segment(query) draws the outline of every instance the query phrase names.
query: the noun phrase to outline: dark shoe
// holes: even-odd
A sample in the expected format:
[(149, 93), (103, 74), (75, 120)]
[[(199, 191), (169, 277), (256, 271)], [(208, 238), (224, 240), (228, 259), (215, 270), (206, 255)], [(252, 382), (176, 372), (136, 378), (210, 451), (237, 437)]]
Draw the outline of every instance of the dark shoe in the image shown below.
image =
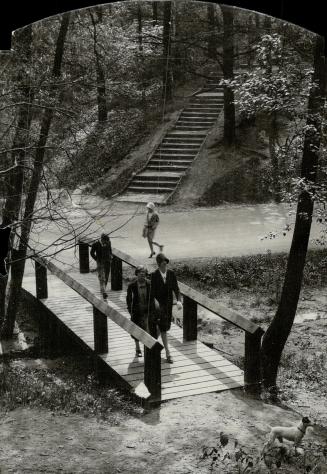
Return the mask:
[(107, 299), (108, 296), (106, 292), (103, 292), (103, 299)]
[(167, 356), (167, 363), (168, 363), (172, 364), (173, 362), (173, 360), (171, 356)]
[(149, 257), (149, 258), (153, 258), (151, 257), (155, 255), (155, 252), (152, 252)]
[(136, 350), (136, 355), (135, 353), (136, 357), (142, 357), (142, 353), (141, 350)]
[(159, 247), (161, 254), (163, 251), (164, 246), (162, 245), (159, 246)]

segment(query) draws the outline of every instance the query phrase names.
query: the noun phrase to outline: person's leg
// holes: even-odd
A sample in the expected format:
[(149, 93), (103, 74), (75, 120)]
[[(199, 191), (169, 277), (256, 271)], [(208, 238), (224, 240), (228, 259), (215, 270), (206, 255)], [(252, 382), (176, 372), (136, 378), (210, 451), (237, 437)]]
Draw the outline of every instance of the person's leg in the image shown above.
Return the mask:
[(140, 345), (139, 341), (136, 339), (135, 340), (135, 348), (137, 355), (140, 355), (141, 352)]
[(105, 289), (105, 279), (104, 266), (101, 262), (99, 265), (98, 263), (98, 276), (100, 287), (100, 291), (103, 297), (106, 298), (107, 296)]
[(167, 332), (165, 331), (161, 331), (161, 337), (166, 353), (166, 355), (167, 359), (171, 358), (170, 355), (168, 343), (168, 339)]
[(107, 262), (106, 261), (105, 268), (104, 283), (105, 287), (105, 289), (108, 283), (110, 271), (110, 262), (111, 261)]
[(153, 247), (152, 236), (150, 235), (148, 235), (147, 239), (149, 244), (150, 250), (151, 251), (150, 258), (155, 254)]
[(160, 244), (154, 241), (152, 241), (152, 244), (158, 247), (160, 250), (161, 252), (163, 249), (163, 245)]

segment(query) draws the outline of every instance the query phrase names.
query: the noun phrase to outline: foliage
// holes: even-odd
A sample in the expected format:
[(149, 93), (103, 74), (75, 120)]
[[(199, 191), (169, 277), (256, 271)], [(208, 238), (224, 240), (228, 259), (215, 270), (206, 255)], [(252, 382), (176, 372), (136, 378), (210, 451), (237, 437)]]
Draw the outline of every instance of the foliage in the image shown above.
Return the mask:
[[(299, 191), (297, 184), (299, 172), (299, 163), (302, 153), (305, 135), (308, 131), (305, 123), (309, 93), (312, 86), (312, 52), (306, 56), (303, 52), (295, 51), (292, 44), (288, 44), (288, 38), (277, 32), (271, 32), (263, 35), (255, 48), (255, 65), (249, 70), (236, 76), (234, 80), (224, 80), (220, 82), (233, 89), (236, 95), (235, 103), (238, 107), (241, 117), (256, 118), (268, 135), (271, 161), (272, 184), (276, 199), (295, 200)], [(312, 46), (312, 41), (308, 39), (306, 47), (309, 51)]]
[[(264, 294), (268, 294), (274, 291), (275, 287), (281, 285), (287, 262), (287, 254), (283, 253), (275, 254), (268, 252), (265, 254), (261, 254), (229, 258), (215, 258), (207, 259), (202, 263), (197, 263), (196, 265), (180, 263), (175, 265), (175, 270), (180, 278), (192, 278), (207, 287), (224, 288), (229, 289), (248, 288), (257, 293)], [(304, 272), (304, 285), (308, 287), (318, 287), (326, 285), (327, 281), (324, 269), (327, 261), (327, 250), (308, 251), (307, 261)]]
[(204, 447), (200, 458), (200, 462), (209, 461), (209, 468), (210, 472), (218, 473), (225, 472), (229, 474), (243, 474), (247, 473), (256, 474), (265, 474), (281, 472), (292, 474), (309, 473), (309, 472), (322, 474), (326, 472), (325, 468), (327, 459), (327, 445), (322, 445), (316, 442), (306, 442), (304, 450), (298, 451), (293, 448), (289, 448), (284, 445), (271, 446), (266, 443), (260, 453), (252, 454), (246, 449), (240, 446), (237, 440), (234, 440), (233, 447), (231, 442), (227, 446), (219, 440), (214, 447)]
[(90, 365), (86, 358), (80, 358), (78, 364), (75, 359), (66, 357), (65, 361), (58, 361), (57, 367), (52, 369), (35, 369), (13, 362), (0, 364), (0, 407), (10, 410), (23, 406), (30, 407), (42, 407), (57, 412), (81, 413), (85, 416), (94, 416), (105, 419), (114, 424), (119, 423), (122, 416), (118, 413), (138, 413), (140, 410), (128, 396), (111, 387), (100, 387), (91, 372), (85, 369)]

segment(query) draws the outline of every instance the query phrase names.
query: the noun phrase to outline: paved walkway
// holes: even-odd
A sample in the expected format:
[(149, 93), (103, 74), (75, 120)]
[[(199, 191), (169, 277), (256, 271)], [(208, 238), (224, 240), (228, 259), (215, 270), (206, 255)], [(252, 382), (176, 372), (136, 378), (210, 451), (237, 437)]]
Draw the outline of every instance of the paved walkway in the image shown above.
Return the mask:
[[(292, 223), (293, 218), (289, 216), (289, 209), (282, 205), (268, 204), (260, 205), (228, 205), (212, 208), (184, 210), (178, 210), (168, 207), (160, 209), (160, 222), (155, 240), (164, 245), (164, 251), (172, 260), (179, 259), (211, 257), (238, 256), (251, 254), (264, 253), (268, 251), (277, 252), (288, 251), (291, 243), (292, 231), (283, 236), (283, 230), (286, 223)], [(111, 232), (113, 246), (131, 255), (136, 259), (148, 263), (149, 248), (146, 239), (142, 238), (142, 229), (145, 218), (145, 204), (113, 203), (97, 197), (88, 199), (83, 205), (83, 209), (76, 207), (72, 208), (70, 214), (71, 223), (77, 229), (83, 219), (93, 223), (87, 232), (88, 236), (98, 236), (102, 231)], [(59, 231), (50, 227), (45, 231), (38, 234), (39, 249), (51, 243), (60, 236)], [(71, 262), (75, 250), (73, 248), (62, 253), (58, 257), (63, 262)], [(310, 246), (315, 248), (314, 238), (319, 236), (319, 226), (314, 222), (312, 229)], [(269, 238), (269, 233), (276, 233), (276, 238)]]

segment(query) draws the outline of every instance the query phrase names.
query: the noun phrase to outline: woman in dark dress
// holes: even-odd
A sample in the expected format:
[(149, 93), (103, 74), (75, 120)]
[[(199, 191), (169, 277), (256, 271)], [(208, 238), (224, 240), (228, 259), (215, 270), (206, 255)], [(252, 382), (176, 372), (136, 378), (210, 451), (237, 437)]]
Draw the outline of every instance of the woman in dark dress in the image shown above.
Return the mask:
[[(131, 316), (131, 321), (136, 324), (148, 333), (149, 329), (150, 295), (150, 281), (146, 278), (147, 274), (146, 269), (142, 266), (136, 267), (135, 274), (138, 278), (128, 285), (126, 301), (128, 310)], [(136, 351), (136, 356), (141, 358), (142, 354), (140, 347), (139, 341), (132, 336), (135, 341)]]

